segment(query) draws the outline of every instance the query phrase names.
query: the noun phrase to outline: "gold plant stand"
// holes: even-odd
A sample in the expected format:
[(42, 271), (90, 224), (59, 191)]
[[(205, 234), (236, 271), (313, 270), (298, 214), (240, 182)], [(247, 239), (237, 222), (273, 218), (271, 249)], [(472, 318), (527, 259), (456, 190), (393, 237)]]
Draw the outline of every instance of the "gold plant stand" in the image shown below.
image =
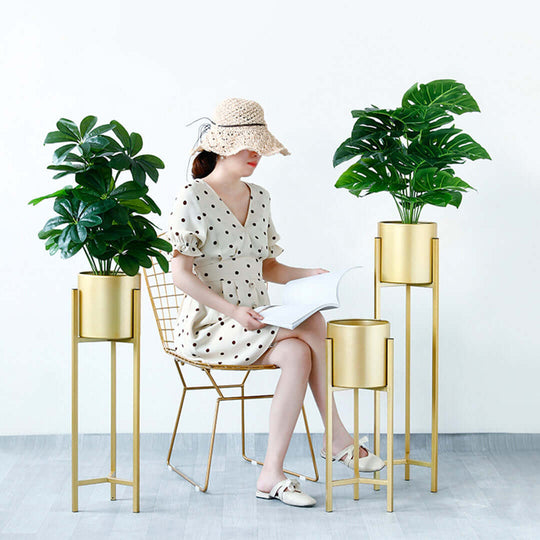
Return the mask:
[[(140, 484), (140, 338), (141, 318), (140, 289), (133, 289), (132, 304), (133, 308), (132, 317), (132, 337), (120, 339), (90, 338), (80, 336), (80, 289), (72, 289), (72, 512), (78, 512), (78, 490), (79, 486), (103, 483), (110, 483), (110, 500), (116, 500), (116, 485), (127, 485), (133, 487), (133, 512), (139, 512)], [(78, 474), (78, 343), (110, 341), (111, 347), (111, 436), (110, 475), (103, 477), (80, 480)], [(125, 480), (116, 477), (116, 347), (116, 342), (133, 343), (133, 480)]]
[[(438, 362), (439, 340), (439, 238), (431, 238), (431, 283), (405, 283), (383, 282), (381, 275), (382, 254), (381, 237), (375, 237), (374, 315), (375, 319), (380, 319), (380, 304), (381, 286), (405, 286), (406, 290), (406, 353), (405, 376), (405, 458), (393, 460), (396, 465), (405, 464), (405, 480), (410, 480), (410, 465), (422, 466), (431, 468), (431, 492), (437, 492), (438, 464)], [(432, 407), (431, 458), (430, 462), (411, 459), (410, 452), (410, 379), (411, 347), (411, 288), (413, 287), (432, 288)], [(374, 398), (375, 419), (374, 426), (374, 454), (378, 453), (380, 445), (379, 411), (380, 411), (379, 394), (376, 390)], [(374, 478), (377, 478), (379, 473), (374, 473)], [(374, 489), (378, 490), (380, 488), (375, 484)]]
[[(394, 339), (389, 337), (390, 327), (388, 321), (369, 319), (341, 319), (327, 322), (326, 354), (326, 383), (327, 393), (326, 430), (326, 512), (333, 511), (333, 487), (353, 484), (353, 500), (359, 500), (359, 484), (371, 484), (378, 488), (384, 484), (387, 488), (387, 512), (393, 512), (393, 423)], [(386, 461), (387, 479), (359, 477), (359, 418), (358, 409), (359, 405), (358, 392), (360, 388), (374, 390), (377, 395), (381, 391), (387, 392), (387, 458)], [(332, 433), (333, 393), (338, 390), (354, 389), (354, 477), (340, 480), (333, 480), (332, 463)]]

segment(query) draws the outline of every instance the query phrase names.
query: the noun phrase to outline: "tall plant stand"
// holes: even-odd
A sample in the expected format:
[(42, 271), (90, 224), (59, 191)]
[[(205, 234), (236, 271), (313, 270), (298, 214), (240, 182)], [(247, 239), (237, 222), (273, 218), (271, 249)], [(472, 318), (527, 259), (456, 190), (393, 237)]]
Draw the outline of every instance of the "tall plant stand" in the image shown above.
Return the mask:
[[(132, 337), (123, 339), (88, 338), (80, 336), (80, 302), (79, 289), (72, 289), (72, 512), (78, 512), (78, 490), (79, 486), (103, 483), (110, 483), (110, 500), (116, 500), (116, 485), (127, 485), (133, 487), (133, 512), (139, 512), (140, 483), (140, 340), (141, 316), (140, 289), (133, 289)], [(103, 477), (79, 480), (78, 472), (78, 343), (97, 342), (110, 341), (111, 375), (111, 416), (110, 420), (111, 428), (110, 475)], [(133, 480), (120, 479), (116, 477), (117, 432), (116, 428), (116, 342), (133, 343)]]
[[(374, 309), (374, 319), (381, 319), (380, 306), (381, 287), (390, 286), (405, 286), (406, 290), (406, 354), (405, 377), (405, 455), (403, 459), (394, 459), (394, 465), (405, 464), (405, 480), (410, 480), (410, 465), (422, 466), (431, 468), (431, 492), (437, 492), (438, 466), (438, 364), (439, 342), (439, 238), (431, 238), (432, 262), (431, 283), (421, 284), (389, 283), (381, 281), (381, 237), (375, 237), (375, 244)], [(410, 374), (411, 352), (411, 289), (413, 287), (432, 288), (432, 406), (431, 439), (431, 458), (430, 462), (411, 459), (410, 453)], [(375, 390), (374, 401), (375, 418), (374, 423), (374, 453), (378, 454), (380, 447), (380, 399), (379, 392)], [(375, 479), (379, 477), (379, 471), (373, 474)], [(379, 485), (375, 484), (373, 489), (380, 490)]]

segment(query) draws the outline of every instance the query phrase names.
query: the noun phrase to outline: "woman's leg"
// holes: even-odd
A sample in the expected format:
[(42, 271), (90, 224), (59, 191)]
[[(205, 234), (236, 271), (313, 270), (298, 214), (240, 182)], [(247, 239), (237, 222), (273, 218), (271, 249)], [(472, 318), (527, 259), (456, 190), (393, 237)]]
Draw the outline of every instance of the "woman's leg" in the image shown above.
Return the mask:
[[(327, 335), (327, 324), (322, 314), (318, 311), (296, 328), (299, 338), (309, 345), (312, 353), (312, 367), (309, 382), (313, 395), (319, 409), (322, 418), (326, 426), (326, 346), (325, 339)], [(353, 439), (343, 424), (339, 415), (334, 398), (333, 398), (333, 415), (332, 422), (333, 426), (332, 443), (334, 455), (346, 447), (353, 443)], [(359, 457), (363, 457), (369, 455), (364, 448), (360, 447)], [(323, 439), (323, 449), (326, 449), (326, 436)]]
[(270, 411), (269, 434), (267, 450), (262, 470), (257, 482), (257, 489), (267, 492), (278, 482), (286, 478), (283, 469), (284, 460), (304, 399), (311, 367), (311, 351), (305, 342), (295, 338), (282, 339), (271, 348), (255, 363), (274, 364), (281, 368), (281, 374), (273, 397)]
[[(286, 369), (299, 362), (295, 355), (295, 350), (284, 345), (288, 342), (303, 342), (304, 350), (308, 347), (310, 368), (308, 372), (308, 381), (324, 424), (326, 426), (326, 322), (321, 313), (317, 312), (293, 330), (279, 328), (273, 347), (269, 348), (254, 364), (274, 364)], [(279, 405), (275, 408), (276, 416), (270, 409), (270, 429), (267, 453), (256, 488), (266, 492), (277, 482), (286, 478), (283, 472), (283, 461), (304, 400), (305, 390), (301, 391), (302, 399), (296, 402), (294, 409), (288, 401), (291, 396), (282, 395), (279, 385), (284, 374), (283, 370), (272, 403), (272, 408), (277, 397)], [(334, 455), (354, 441), (342, 423), (334, 399), (332, 422), (333, 427), (332, 444)], [(278, 413), (284, 407), (286, 415), (291, 413), (286, 423)], [(367, 456), (366, 450), (361, 447), (359, 457)], [(326, 437), (323, 437), (323, 448), (326, 448)], [(294, 369), (289, 369), (285, 381), (292, 370), (295, 378)], [(281, 443), (270, 444), (275, 439)], [(287, 384), (293, 384), (290, 380)]]

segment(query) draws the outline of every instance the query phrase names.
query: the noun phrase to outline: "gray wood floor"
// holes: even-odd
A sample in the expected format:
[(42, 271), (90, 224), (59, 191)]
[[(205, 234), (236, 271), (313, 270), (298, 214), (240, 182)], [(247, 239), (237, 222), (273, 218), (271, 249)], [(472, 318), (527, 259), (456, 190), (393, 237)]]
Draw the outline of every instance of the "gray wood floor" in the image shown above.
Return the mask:
[[(196, 492), (191, 485), (165, 466), (168, 442), (167, 434), (146, 434), (141, 436), (141, 513), (131, 513), (131, 487), (118, 486), (118, 501), (110, 502), (106, 485), (82, 486), (79, 491), (80, 512), (70, 512), (70, 440), (68, 436), (0, 437), (0, 538), (100, 538), (271, 539), (312, 538), (319, 539), (374, 538), (477, 539), (540, 538), (540, 435), (493, 434), (439, 435), (439, 492), (430, 493), (429, 469), (412, 467), (412, 480), (403, 481), (403, 466), (395, 466), (394, 513), (386, 513), (384, 486), (378, 493), (368, 486), (360, 486), (360, 501), (353, 501), (352, 486), (334, 487), (334, 512), (325, 512), (325, 462), (318, 456), (319, 482), (302, 481), (302, 487), (319, 501), (313, 508), (294, 508), (274, 500), (267, 501), (254, 498), (255, 484), (260, 468), (242, 460), (240, 452), (240, 434), (217, 434), (208, 493)], [(209, 434), (187, 434), (178, 439), (173, 463), (200, 481), (206, 464)], [(108, 435), (83, 435), (80, 439), (80, 478), (108, 474)], [(305, 435), (295, 433), (287, 458), (287, 467), (310, 474), (310, 461)], [(118, 477), (130, 478), (130, 435), (120, 435)], [(263, 460), (267, 435), (250, 433), (247, 437), (248, 455)], [(414, 458), (429, 460), (429, 436), (413, 435)], [(336, 466), (334, 478), (346, 478), (350, 470), (344, 466)], [(396, 458), (403, 456), (403, 436), (396, 435)], [(317, 455), (321, 448), (322, 434), (313, 434)]]

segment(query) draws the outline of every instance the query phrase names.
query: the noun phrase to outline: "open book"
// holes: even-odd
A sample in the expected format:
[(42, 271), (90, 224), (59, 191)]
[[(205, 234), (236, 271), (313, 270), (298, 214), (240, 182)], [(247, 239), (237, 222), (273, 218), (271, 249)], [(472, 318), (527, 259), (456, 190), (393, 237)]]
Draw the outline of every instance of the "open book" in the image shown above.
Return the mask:
[(282, 305), (266, 305), (253, 308), (265, 317), (260, 321), (266, 324), (274, 325), (292, 330), (313, 314), (319, 311), (336, 308), (340, 306), (338, 294), (339, 284), (344, 274), (354, 268), (361, 268), (361, 266), (353, 266), (344, 270), (328, 272), (290, 281), (283, 286), (282, 293)]

